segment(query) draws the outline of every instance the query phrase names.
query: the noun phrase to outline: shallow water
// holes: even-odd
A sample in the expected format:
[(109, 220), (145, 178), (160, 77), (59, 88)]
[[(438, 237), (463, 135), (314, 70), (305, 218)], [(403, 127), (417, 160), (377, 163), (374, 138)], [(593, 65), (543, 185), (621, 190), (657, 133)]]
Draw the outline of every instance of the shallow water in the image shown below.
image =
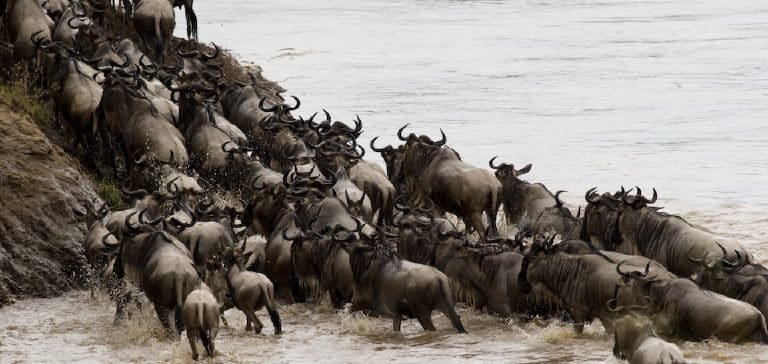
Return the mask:
[[(584, 334), (576, 335), (570, 326), (557, 322), (521, 322), (496, 318), (466, 309), (458, 310), (470, 335), (460, 335), (451, 330), (447, 318), (434, 314), (438, 332), (424, 333), (415, 320), (404, 321), (402, 334), (391, 333), (391, 321), (337, 312), (326, 305), (299, 304), (280, 308), (284, 330), (281, 336), (274, 336), (267, 315), (263, 312), (257, 313), (266, 326), (261, 335), (245, 333), (245, 316), (233, 309), (226, 313), (230, 326), (222, 327), (216, 340), (217, 357), (201, 360), (210, 363), (360, 363), (387, 363), (395, 360), (402, 363), (420, 363), (439, 360), (446, 363), (474, 362), (545, 363), (620, 363), (611, 356), (612, 340), (597, 323), (587, 327)], [(0, 357), (2, 363), (34, 363), (91, 362), (95, 363), (156, 362), (191, 363), (191, 352), (187, 340), (175, 341), (164, 336), (152, 309), (147, 306), (118, 328), (112, 325), (113, 305), (103, 298), (91, 300), (87, 292), (73, 292), (56, 299), (30, 299), (0, 310), (3, 321), (0, 327)], [(717, 363), (724, 362), (755, 363), (764, 360), (768, 352), (765, 347), (751, 344), (737, 346), (718, 342), (705, 343), (683, 343), (680, 348), (691, 362)]]
[[(657, 188), (666, 210), (749, 245), (759, 260), (768, 262), (768, 195), (762, 190), (768, 183), (768, 126), (763, 122), (768, 114), (768, 21), (768, 2), (761, 0), (725, 1), (427, 1), (407, 0), (196, 1), (202, 41), (214, 41), (264, 68), (265, 74), (302, 99), (304, 117), (325, 107), (338, 119), (350, 120), (358, 113), (365, 123), (364, 142), (380, 134), (380, 141), (394, 143), (396, 128), (409, 121), (417, 132), (438, 136), (440, 127), (466, 160), (483, 167), (493, 155), (517, 164), (534, 163), (529, 180), (544, 182), (553, 190), (569, 190), (564, 199), (578, 205), (584, 190), (594, 186), (613, 191), (623, 184)], [(613, 363), (612, 340), (597, 323), (578, 336), (569, 326), (557, 323), (525, 323), (503, 320), (461, 308), (460, 312), (470, 335), (456, 335), (442, 316), (435, 315), (438, 333), (422, 333), (416, 321), (405, 321), (402, 335), (390, 333), (390, 321), (338, 313), (325, 306), (296, 305), (282, 308), (285, 334), (275, 338), (265, 314), (259, 313), (266, 326), (262, 336), (243, 332), (244, 316), (234, 310), (227, 313), (231, 327), (222, 329), (216, 342), (219, 355), (209, 362), (327, 363), (348, 362), (495, 362), (528, 363), (577, 362)], [(163, 338), (151, 309), (146, 309), (120, 328), (112, 327), (113, 306), (104, 300), (92, 302), (84, 292), (74, 292), (60, 298), (27, 300), (0, 310), (0, 362), (97, 362), (190, 362), (189, 344)], [(755, 345), (731, 345), (715, 341), (680, 345), (690, 362), (725, 362), (754, 363), (768, 360), (768, 348)]]

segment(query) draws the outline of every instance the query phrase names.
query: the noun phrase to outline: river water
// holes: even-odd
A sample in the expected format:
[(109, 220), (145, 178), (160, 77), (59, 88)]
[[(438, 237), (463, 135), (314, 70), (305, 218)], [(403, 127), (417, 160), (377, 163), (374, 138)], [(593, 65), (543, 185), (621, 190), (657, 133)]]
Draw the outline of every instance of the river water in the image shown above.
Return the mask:
[[(383, 143), (395, 143), (395, 130), (408, 121), (416, 132), (438, 136), (441, 127), (465, 160), (483, 167), (494, 154), (513, 164), (535, 164), (527, 179), (544, 183), (553, 190), (569, 190), (564, 199), (575, 205), (581, 203), (583, 191), (593, 186), (612, 191), (623, 185), (657, 188), (664, 209), (721, 234), (741, 239), (763, 263), (768, 261), (768, 193), (768, 123), (768, 3), (763, 0), (602, 1), (436, 1), (398, 0), (252, 1), (221, 0), (196, 2), (202, 40), (229, 48), (242, 59), (262, 65), (265, 74), (302, 99), (302, 116), (326, 108), (338, 119), (347, 121), (359, 114), (365, 123), (364, 142), (377, 135)], [(218, 356), (210, 362), (277, 363), (403, 362), (613, 363), (612, 340), (596, 322), (580, 336), (565, 324), (503, 320), (466, 309), (459, 311), (470, 335), (454, 335), (444, 317), (435, 314), (438, 333), (423, 333), (415, 321), (405, 321), (402, 335), (390, 333), (390, 321), (335, 312), (326, 305), (295, 305), (282, 308), (284, 334), (275, 338), (263, 312), (266, 327), (262, 336), (243, 332), (244, 316), (234, 310), (227, 313), (231, 327), (222, 329), (217, 340)], [(85, 292), (73, 292), (60, 298), (26, 300), (0, 310), (0, 363), (77, 362), (112, 363), (135, 362), (189, 362), (188, 343), (164, 339), (152, 310), (147, 308), (121, 327), (112, 327), (113, 306), (103, 298), (92, 302)], [(768, 360), (768, 348), (755, 345), (733, 345), (716, 342), (680, 344), (691, 362), (763, 362)], [(177, 34), (185, 32), (182, 19)]]

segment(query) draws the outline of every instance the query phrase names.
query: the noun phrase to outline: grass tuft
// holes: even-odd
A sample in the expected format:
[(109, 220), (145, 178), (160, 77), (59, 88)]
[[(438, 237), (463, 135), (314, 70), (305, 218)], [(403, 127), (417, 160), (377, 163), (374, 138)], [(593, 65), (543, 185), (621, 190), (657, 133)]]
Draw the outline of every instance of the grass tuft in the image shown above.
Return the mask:
[(4, 96), (11, 104), (13, 108), (26, 113), (42, 128), (50, 128), (53, 124), (54, 115), (50, 107), (43, 101), (46, 97), (46, 93), (40, 89), (28, 87), (26, 81), (22, 79), (15, 79), (17, 80), (5, 81), (0, 82), (0, 95)]
[(127, 208), (123, 201), (121, 197), (121, 191), (119, 185), (115, 181), (107, 179), (97, 179), (96, 182), (96, 191), (101, 198), (109, 205), (112, 210), (121, 210)]

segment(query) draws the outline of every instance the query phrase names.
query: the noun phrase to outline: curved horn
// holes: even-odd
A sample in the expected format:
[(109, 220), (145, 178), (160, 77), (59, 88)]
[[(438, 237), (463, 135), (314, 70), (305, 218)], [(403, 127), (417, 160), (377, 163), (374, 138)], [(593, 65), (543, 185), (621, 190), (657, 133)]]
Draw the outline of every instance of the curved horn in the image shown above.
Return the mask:
[(651, 200), (648, 200), (647, 202), (648, 204), (652, 204), (656, 202), (658, 197), (657, 191), (656, 191), (655, 187), (652, 189), (653, 193)]
[(127, 182), (127, 178), (121, 185), (120, 187), (123, 194), (130, 197), (142, 197), (148, 194), (149, 193), (148, 191), (143, 189), (139, 189), (134, 191), (127, 190), (127, 186), (125, 186), (125, 182)]
[(181, 178), (181, 176), (177, 176), (171, 180), (166, 184), (166, 189), (168, 194), (172, 199), (174, 198), (178, 198), (179, 196), (179, 188), (175, 183), (177, 180)]
[(402, 134), (403, 130), (410, 125), (410, 123), (406, 123), (405, 125), (398, 130), (397, 134), (398, 138), (402, 141), (407, 141), (407, 138), (403, 137)]
[(560, 208), (564, 207), (562, 202), (559, 198), (559, 196), (561, 193), (568, 192), (566, 191), (560, 190), (555, 193), (554, 198), (556, 202), (556, 203), (555, 207)]
[(287, 107), (287, 110), (292, 111), (296, 110), (300, 107), (301, 103), (298, 97), (294, 96), (290, 96), (295, 100), (296, 103), (295, 106), (291, 107)]
[(120, 244), (119, 240), (118, 243), (114, 244), (107, 242), (109, 237), (115, 235), (114, 233), (110, 231), (102, 237), (101, 241), (104, 246), (107, 247), (113, 248), (119, 246)]
[(370, 146), (373, 151), (380, 153), (386, 151), (387, 149), (386, 147), (382, 148), (378, 148), (374, 146), (375, 142), (378, 138), (378, 137), (379, 136), (375, 137), (370, 141)]
[(258, 186), (257, 183), (259, 178), (264, 177), (260, 175), (258, 175), (252, 180), (251, 184), (252, 188), (257, 191), (263, 190), (266, 186), (265, 182), (260, 185), (262, 186)]
[(358, 137), (361, 133), (363, 124), (359, 117), (360, 116), (356, 114), (356, 119), (352, 121), (355, 123), (355, 129), (353, 130), (353, 134)]
[(615, 267), (617, 273), (622, 276), (629, 276), (630, 274), (631, 273), (626, 273), (621, 271), (621, 266), (627, 261), (625, 260), (616, 265), (616, 269)]
[(597, 190), (597, 187), (594, 187), (590, 189), (585, 193), (585, 199), (587, 203), (592, 203), (594, 204), (599, 202), (600, 198), (599, 196), (596, 198), (592, 196), (596, 195), (595, 191)]
[(214, 43), (210, 43), (212, 44), (214, 48), (214, 52), (210, 55), (208, 55), (203, 52), (200, 53), (200, 56), (205, 60), (211, 60), (216, 58), (219, 56), (220, 50), (219, 46)]
[(498, 170), (497, 169), (501, 168), (502, 165), (494, 166), (494, 162), (497, 158), (499, 156), (495, 156), (489, 160), (489, 164), (490, 168), (494, 169)]
[(129, 233), (134, 234), (138, 233), (139, 231), (137, 228), (132, 225), (131, 226), (130, 219), (134, 216), (138, 214), (138, 211), (134, 211), (128, 215), (124, 220), (124, 224)]
[(269, 108), (264, 108), (264, 102), (266, 101), (266, 97), (262, 97), (259, 102), (258, 106), (261, 111), (266, 112), (273, 112), (277, 110), (279, 106), (275, 105)]
[(706, 252), (704, 256), (701, 258), (693, 258), (691, 254), (695, 246), (690, 248), (688, 252), (688, 260), (695, 264), (700, 265), (705, 261), (708, 255), (708, 252)]
[(145, 214), (148, 209), (144, 208), (139, 214), (138, 219), (141, 224), (150, 225), (156, 225), (163, 220), (163, 216), (158, 216), (157, 218), (147, 221), (145, 219)]
[(443, 130), (441, 128), (440, 130), (442, 138), (441, 140), (434, 143), (434, 145), (439, 146), (443, 146), (447, 142), (447, 138)]

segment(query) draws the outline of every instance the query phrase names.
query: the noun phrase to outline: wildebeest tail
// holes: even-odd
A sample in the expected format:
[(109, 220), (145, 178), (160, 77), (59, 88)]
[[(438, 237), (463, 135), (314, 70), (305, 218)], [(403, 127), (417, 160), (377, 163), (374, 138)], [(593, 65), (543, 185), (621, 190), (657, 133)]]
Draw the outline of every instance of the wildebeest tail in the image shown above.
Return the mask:
[(461, 321), (459, 316), (456, 312), (451, 296), (452, 294), (447, 278), (443, 277), (438, 280), (439, 288), (440, 292), (436, 292), (438, 297), (438, 306), (442, 313), (447, 316), (458, 333), (467, 333)]
[(766, 325), (766, 322), (764, 317), (762, 317), (761, 324), (759, 327), (753, 334), (752, 340), (758, 343), (764, 344), (768, 344), (768, 329)]
[(276, 303), (274, 295), (274, 288), (271, 284), (267, 288), (266, 296), (267, 302), (266, 307), (275, 331), (275, 334), (279, 334), (282, 332), (281, 325), (281, 319), (278, 312), (276, 307)]

